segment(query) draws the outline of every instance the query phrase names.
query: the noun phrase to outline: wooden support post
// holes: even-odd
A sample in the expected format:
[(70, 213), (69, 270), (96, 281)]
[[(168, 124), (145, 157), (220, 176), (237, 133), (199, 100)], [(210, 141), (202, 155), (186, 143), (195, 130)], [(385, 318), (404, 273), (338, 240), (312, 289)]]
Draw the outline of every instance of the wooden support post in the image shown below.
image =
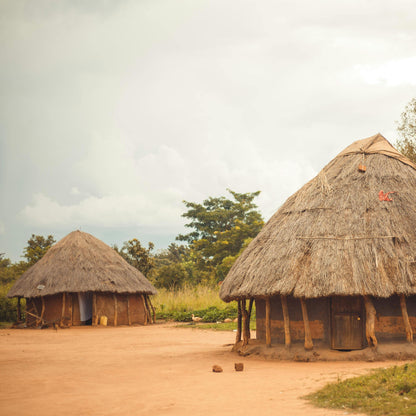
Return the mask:
[(92, 297), (92, 325), (96, 326), (98, 325), (98, 321), (97, 306), (96, 294), (97, 293), (93, 292)]
[(72, 293), (68, 293), (68, 301), (67, 299), (69, 306), (69, 326), (72, 326), (73, 322), (73, 297)]
[(409, 319), (407, 310), (406, 299), (404, 294), (400, 295), (400, 302), (403, 319), (406, 333), (406, 338), (408, 343), (413, 343), (413, 333)]
[(145, 301), (145, 298), (143, 294), (140, 294), (139, 296), (142, 301), (144, 310), (144, 325), (146, 326), (150, 320), (151, 318), (149, 312), (147, 308), (147, 305)]
[(252, 309), (254, 301), (254, 298), (250, 298), (249, 306), (248, 311), (248, 328), (249, 338), (251, 338), (250, 325), (251, 321), (251, 317)]
[(367, 341), (369, 346), (376, 348), (378, 343), (375, 334), (375, 325), (376, 311), (374, 306), (369, 296), (364, 296), (364, 300), (366, 313), (366, 335)]
[(307, 309), (306, 302), (304, 298), (301, 298), (300, 301), (301, 301), (301, 305), (304, 324), (305, 340), (304, 346), (305, 350), (312, 350), (313, 348), (313, 343), (310, 328), (308, 314)]
[[(240, 302), (242, 302), (242, 318), (243, 346), (247, 345), (249, 341), (249, 331), (247, 331), (248, 311), (247, 313), (246, 304), (246, 299), (244, 299)], [(249, 321), (248, 324), (249, 325)], [(249, 330), (249, 326), (248, 327)]]
[(148, 299), (148, 302), (152, 311), (152, 323), (156, 323), (156, 312), (154, 307), (151, 301), (151, 299), (149, 295), (146, 295)]
[(114, 302), (114, 326), (117, 326), (118, 310), (117, 298), (117, 294), (115, 293), (113, 294)]
[(60, 325), (62, 328), (63, 324), (65, 314), (65, 310), (66, 296), (65, 292), (63, 292), (62, 297), (62, 308), (60, 324)]
[(266, 347), (271, 347), (271, 312), (270, 297), (267, 297), (266, 300), (265, 309), (266, 309), (265, 313), (266, 339)]
[(127, 297), (126, 301), (127, 299), (127, 308), (128, 322), (129, 327), (131, 324), (130, 306), (129, 296), (131, 295), (127, 294), (126, 297)]
[(241, 341), (242, 331), (242, 312), (241, 301), (239, 300), (237, 301), (238, 313), (237, 330), (235, 344), (239, 343)]
[(40, 323), (43, 324), (43, 320), (45, 309), (45, 303), (44, 298), (42, 295), (41, 298), (42, 306), (40, 318)]
[(17, 321), (20, 322), (21, 322), (21, 298), (19, 295), (17, 302)]
[(286, 296), (281, 295), (281, 300), (283, 315), (284, 321), (285, 341), (285, 347), (290, 349), (291, 343), (290, 326), (290, 322)]

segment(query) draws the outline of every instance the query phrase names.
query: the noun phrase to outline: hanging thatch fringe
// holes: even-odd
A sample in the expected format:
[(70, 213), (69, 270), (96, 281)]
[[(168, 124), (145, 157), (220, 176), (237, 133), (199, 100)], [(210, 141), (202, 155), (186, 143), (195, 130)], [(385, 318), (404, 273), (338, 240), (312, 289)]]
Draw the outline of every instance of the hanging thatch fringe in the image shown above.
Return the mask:
[(141, 272), (129, 264), (113, 249), (103, 242), (88, 233), (78, 231), (74, 231), (52, 246), (42, 258), (25, 272), (17, 281), (8, 294), (9, 298), (19, 296), (27, 298), (51, 295), (62, 293), (96, 292), (132, 294), (142, 293), (151, 294), (157, 294), (156, 290)]
[[(416, 166), (393, 148), (383, 136), (378, 135), (356, 142), (336, 157), (315, 177), (289, 198), (265, 225), (261, 231), (236, 260), (221, 286), (220, 297), (225, 301), (255, 297), (263, 298), (278, 295), (292, 296), (296, 298), (312, 298), (332, 296), (360, 296), (364, 294), (386, 298), (396, 294), (416, 295), (416, 268), (413, 262), (416, 251), (416, 191)], [(366, 150), (366, 173), (358, 172), (357, 167), (363, 161), (361, 148)], [(385, 192), (393, 192), (392, 201), (381, 201), (378, 196), (381, 190)], [(374, 230), (381, 230), (377, 236)]]

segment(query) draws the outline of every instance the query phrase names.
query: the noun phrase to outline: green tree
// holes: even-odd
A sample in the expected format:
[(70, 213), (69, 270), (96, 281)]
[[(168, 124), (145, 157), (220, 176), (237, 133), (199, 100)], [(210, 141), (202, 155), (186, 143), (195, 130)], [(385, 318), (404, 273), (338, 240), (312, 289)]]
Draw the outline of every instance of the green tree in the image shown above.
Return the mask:
[(191, 233), (177, 236), (177, 240), (188, 242), (191, 251), (190, 256), (197, 270), (217, 281), (222, 280), (230, 266), (219, 267), (225, 258), (237, 256), (247, 239), (252, 239), (257, 235), (264, 223), (257, 206), (253, 201), (260, 193), (260, 191), (249, 193), (239, 193), (226, 189), (231, 194), (232, 200), (225, 197), (210, 197), (201, 203), (183, 201), (188, 210), (182, 216), (191, 220), (186, 226), (192, 229)]
[(46, 253), (49, 249), (56, 241), (52, 235), (47, 236), (46, 238), (42, 236), (32, 234), (31, 238), (27, 242), (28, 245), (24, 248), (24, 257), (26, 258), (28, 267), (32, 266), (34, 264), (42, 258)]
[(154, 263), (154, 267), (149, 277), (156, 287), (163, 288), (176, 289), (182, 287), (185, 282), (189, 281), (189, 268), (186, 267), (189, 259), (190, 250), (188, 246), (171, 243), (167, 249), (161, 250), (153, 256)]
[(413, 98), (406, 106), (400, 117), (400, 119), (397, 123), (397, 129), (400, 137), (401, 138), (397, 140), (396, 145), (399, 151), (408, 158), (416, 164), (416, 98)]
[(151, 252), (155, 245), (151, 242), (148, 243), (148, 248), (143, 247), (138, 239), (135, 238), (126, 242), (125, 241), (121, 250), (118, 250), (117, 246), (113, 246), (114, 249), (131, 265), (136, 268), (140, 271), (146, 276), (151, 270), (154, 266), (154, 261)]

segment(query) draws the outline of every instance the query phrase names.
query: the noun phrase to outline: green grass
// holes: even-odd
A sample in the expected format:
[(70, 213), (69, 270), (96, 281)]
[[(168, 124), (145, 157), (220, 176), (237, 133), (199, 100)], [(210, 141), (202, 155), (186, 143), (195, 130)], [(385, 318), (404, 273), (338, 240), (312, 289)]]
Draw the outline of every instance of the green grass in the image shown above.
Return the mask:
[[(186, 323), (178, 324), (177, 327), (195, 328), (202, 329), (208, 329), (216, 331), (233, 331), (237, 329), (237, 323), (232, 322), (230, 323), (197, 323), (191, 322), (193, 323)], [(256, 329), (256, 325), (255, 321), (251, 320), (250, 324), (250, 328), (251, 330), (255, 330)]]
[(158, 312), (174, 311), (183, 312), (187, 312), (199, 309), (206, 309), (214, 306), (219, 309), (223, 309), (228, 305), (219, 298), (219, 288), (217, 287), (198, 285), (200, 286), (186, 286), (175, 291), (167, 289), (158, 289), (158, 294), (151, 299), (155, 307)]
[[(219, 297), (219, 287), (207, 286), (200, 285), (198, 286), (187, 286), (175, 291), (164, 289), (159, 289), (158, 294), (152, 298), (156, 311), (156, 317), (160, 320), (168, 320), (182, 322), (192, 322), (192, 314), (202, 318), (203, 322), (215, 323), (223, 320), (227, 318), (234, 319), (237, 317), (237, 302), (225, 303)], [(255, 308), (253, 305), (252, 319), (255, 319)]]
[(13, 323), (11, 322), (1, 322), (0, 320), (0, 329), (6, 329), (11, 328), (11, 327)]
[(388, 416), (389, 415), (416, 415), (416, 363), (411, 363), (400, 367), (396, 366), (386, 369), (375, 370), (369, 375), (354, 378), (327, 385), (319, 391), (305, 397), (315, 405), (319, 407), (347, 409), (356, 412), (366, 413), (370, 415)]

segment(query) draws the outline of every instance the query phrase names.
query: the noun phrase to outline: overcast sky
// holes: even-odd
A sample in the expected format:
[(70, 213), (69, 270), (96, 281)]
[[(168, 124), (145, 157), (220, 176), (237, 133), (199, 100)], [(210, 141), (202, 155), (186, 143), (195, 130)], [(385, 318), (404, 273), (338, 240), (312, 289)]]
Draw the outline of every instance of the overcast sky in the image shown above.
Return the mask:
[(266, 220), (292, 194), (351, 142), (380, 132), (393, 143), (397, 140), (396, 123), (406, 104), (416, 95), (416, 9), (414, 0), (286, 0), (230, 0), (40, 1), (0, 0), (0, 250), (13, 260), (19, 260), (30, 234), (53, 235), (58, 240), (77, 228), (91, 233), (112, 246), (135, 237), (144, 243), (152, 240), (158, 249), (165, 248), (183, 229), (184, 200), (200, 202), (209, 196), (226, 195), (226, 187), (239, 192), (262, 191), (258, 204)]

